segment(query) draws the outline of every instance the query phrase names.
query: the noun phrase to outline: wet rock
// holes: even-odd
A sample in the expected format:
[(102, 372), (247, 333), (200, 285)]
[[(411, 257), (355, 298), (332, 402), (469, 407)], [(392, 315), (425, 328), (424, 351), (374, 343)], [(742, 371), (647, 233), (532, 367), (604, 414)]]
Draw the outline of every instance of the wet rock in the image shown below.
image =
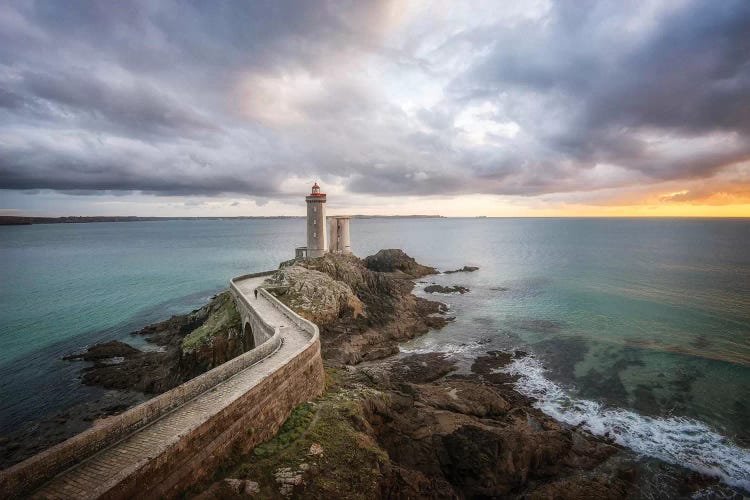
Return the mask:
[(114, 340), (89, 347), (85, 352), (78, 353), (63, 357), (64, 360), (80, 360), (92, 362), (105, 360), (117, 357), (122, 358), (131, 358), (141, 353), (138, 349), (119, 341)]
[(479, 267), (473, 266), (463, 266), (462, 268), (454, 270), (445, 271), (444, 274), (451, 274), (461, 272), (472, 272), (476, 271), (480, 268)]
[(445, 286), (434, 284), (425, 287), (424, 290), (427, 293), (438, 293), (451, 294), (455, 293), (464, 294), (470, 291), (468, 288), (461, 286)]
[(499, 371), (508, 365), (512, 360), (514, 356), (510, 353), (501, 351), (490, 351), (483, 356), (477, 357), (473, 362), (471, 366), (471, 371), (479, 375), (484, 379), (495, 384), (507, 384), (515, 382), (519, 377)]

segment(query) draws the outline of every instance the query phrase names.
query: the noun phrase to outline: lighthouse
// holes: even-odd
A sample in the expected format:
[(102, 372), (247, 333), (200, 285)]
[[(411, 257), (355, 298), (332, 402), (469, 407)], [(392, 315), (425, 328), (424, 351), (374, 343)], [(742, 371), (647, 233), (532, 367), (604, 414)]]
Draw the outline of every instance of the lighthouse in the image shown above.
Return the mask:
[(321, 193), (319, 185), (315, 181), (310, 194), (306, 196), (307, 212), (307, 258), (314, 258), (321, 257), (328, 251), (325, 208), (326, 198), (326, 193)]
[(307, 206), (307, 246), (295, 248), (295, 259), (312, 259), (321, 257), (330, 252), (336, 254), (351, 254), (351, 248), (349, 228), (350, 216), (332, 216), (330, 222), (330, 233), (327, 230), (327, 221), (325, 212), (326, 194), (320, 192), (320, 186), (315, 182), (310, 193), (305, 197)]

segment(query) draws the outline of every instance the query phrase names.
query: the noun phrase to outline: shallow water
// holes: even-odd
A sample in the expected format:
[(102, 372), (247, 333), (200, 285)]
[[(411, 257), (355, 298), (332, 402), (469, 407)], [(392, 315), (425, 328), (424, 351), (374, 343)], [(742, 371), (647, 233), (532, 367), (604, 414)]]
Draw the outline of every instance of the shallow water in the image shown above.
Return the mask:
[[(608, 432), (638, 451), (673, 461), (693, 460), (692, 468), (712, 471), (739, 485), (750, 477), (750, 253), (750, 220), (622, 219), (353, 219), (352, 247), (362, 257), (383, 248), (401, 248), (421, 262), (446, 270), (468, 265), (481, 266), (480, 272), (427, 277), (428, 281), (470, 287), (468, 295), (434, 296), (450, 304), (458, 319), (444, 329), (404, 345), (404, 350), (447, 350), (468, 358), (494, 348), (525, 349), (535, 356), (512, 367), (524, 375), (518, 388), (539, 398), (541, 408), (560, 419), (583, 424), (595, 431)], [(293, 255), (293, 247), (305, 242), (303, 219), (279, 220), (172, 221), (0, 227), (0, 433), (45, 412), (97, 394), (95, 389), (81, 389), (75, 377), (80, 366), (60, 361), (60, 357), (87, 344), (113, 338), (128, 338), (128, 333), (154, 321), (198, 307), (236, 275), (272, 268)]]

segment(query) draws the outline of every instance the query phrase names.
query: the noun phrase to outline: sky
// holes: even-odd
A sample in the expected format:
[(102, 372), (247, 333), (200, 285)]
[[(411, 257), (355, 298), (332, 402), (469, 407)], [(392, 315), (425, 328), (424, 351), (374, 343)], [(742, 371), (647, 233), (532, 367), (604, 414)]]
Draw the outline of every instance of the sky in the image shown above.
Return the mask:
[(327, 194), (331, 214), (434, 214), (462, 216), (750, 216), (750, 3), (746, 0), (696, 1), (683, 0), (451, 1), (159, 1), (7, 1), (0, 2), (0, 215), (264, 216), (304, 214), (303, 197), (316, 179)]

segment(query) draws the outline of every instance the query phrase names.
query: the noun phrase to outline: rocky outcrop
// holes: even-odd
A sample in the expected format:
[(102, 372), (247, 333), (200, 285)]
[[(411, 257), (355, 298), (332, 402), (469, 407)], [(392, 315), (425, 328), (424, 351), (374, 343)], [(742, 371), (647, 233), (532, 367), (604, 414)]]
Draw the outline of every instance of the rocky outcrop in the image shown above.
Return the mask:
[(355, 318), (365, 315), (365, 306), (347, 283), (333, 278), (329, 274), (297, 265), (281, 268), (269, 281), (267, 288), (294, 310), (316, 324), (331, 324), (340, 317), (348, 314)]
[[(413, 262), (385, 251), (362, 261), (352, 256), (328, 256), (310, 261), (289, 263), (271, 279), (276, 294), (302, 314), (318, 319), (327, 369), (326, 393), (316, 400), (299, 406), (274, 438), (226, 464), (214, 483), (203, 485), (202, 499), (241, 498), (241, 487), (228, 487), (253, 482), (253, 493), (263, 498), (519, 498), (550, 499), (660, 497), (662, 484), (650, 480), (648, 466), (618, 445), (552, 419), (534, 407), (532, 400), (512, 389), (517, 378), (501, 369), (527, 352), (490, 351), (474, 360), (469, 371), (457, 369), (457, 361), (448, 354), (433, 353), (385, 357), (398, 351), (397, 341), (425, 332), (440, 307), (437, 302), (421, 301), (411, 294)], [(678, 495), (687, 496), (711, 481), (682, 481)], [(684, 474), (672, 466), (666, 474)], [(367, 360), (371, 362), (345, 367), (340, 366)], [(660, 463), (660, 475), (669, 466)]]
[[(254, 481), (262, 498), (280, 498), (290, 495), (296, 498), (579, 498), (621, 498), (633, 491), (633, 463), (612, 460), (623, 451), (618, 446), (553, 420), (531, 406), (530, 402), (506, 384), (489, 382), (479, 373), (455, 374), (455, 361), (444, 354), (430, 353), (385, 360), (349, 371), (329, 369), (329, 390), (322, 398), (299, 407), (273, 440), (257, 448), (252, 454), (237, 458), (226, 472), (235, 481)], [(219, 481), (206, 489), (201, 498), (233, 497), (225, 481)], [(512, 358), (490, 354), (477, 367), (496, 370)]]
[(461, 286), (444, 286), (436, 284), (432, 284), (425, 287), (424, 290), (427, 293), (436, 293), (451, 294), (455, 293), (464, 294), (470, 291), (468, 288)]
[(366, 257), (364, 261), (365, 266), (372, 271), (390, 273), (399, 273), (411, 278), (415, 278), (438, 273), (436, 269), (417, 263), (415, 259), (409, 256), (399, 249), (382, 249), (374, 255)]
[(473, 266), (466, 266), (466, 265), (462, 267), (462, 268), (454, 270), (445, 271), (444, 274), (450, 274), (462, 272), (472, 272), (476, 271), (480, 268), (479, 267)]
[(120, 341), (113, 341), (93, 346), (81, 353), (71, 355), (63, 359), (88, 361), (94, 364), (83, 369), (81, 377), (83, 383), (111, 389), (126, 389), (152, 394), (164, 392), (252, 348), (252, 339), (244, 339), (240, 317), (228, 291), (216, 296), (205, 306), (184, 315), (173, 316), (168, 320), (150, 325), (133, 334), (145, 336), (147, 341), (161, 348), (157, 350), (141, 351)]
[[(419, 472), (433, 484), (442, 484), (451, 497), (468, 498), (534, 494), (537, 489), (554, 478), (567, 476), (582, 468), (594, 470), (619, 451), (619, 447), (558, 423), (532, 407), (529, 401), (504, 383), (493, 383), (475, 372), (470, 375), (450, 375), (432, 382), (420, 376), (401, 378), (397, 385), (381, 385), (387, 397), (369, 400), (367, 415), (377, 439), (392, 461), (400, 467)], [(411, 366), (424, 362), (419, 356), (412, 356), (364, 370), (403, 371), (402, 365)], [(628, 482), (607, 476), (614, 491), (628, 490)], [(510, 359), (489, 355), (486, 361), (496, 370)], [(428, 361), (434, 365), (453, 366), (453, 361), (449, 357), (433, 358)], [(596, 498), (617, 498), (621, 496), (607, 494), (607, 488), (602, 488)], [(561, 487), (557, 494), (567, 496)]]
[(244, 493), (238, 486), (252, 482), (253, 493), (263, 498), (337, 498), (451, 499), (474, 498), (555, 499), (595, 498), (599, 499), (687, 497), (717, 481), (664, 464), (650, 464), (606, 439), (596, 437), (581, 429), (560, 423), (533, 407), (533, 401), (513, 390), (512, 378), (495, 378), (502, 368), (524, 352), (508, 353), (493, 351), (477, 358), (469, 373), (458, 373), (456, 360), (446, 354), (430, 353), (391, 358), (349, 369), (327, 368), (327, 390), (320, 399), (298, 406), (276, 436), (249, 454), (235, 456), (215, 478), (215, 483), (203, 485), (202, 499), (241, 498)]
[[(329, 254), (317, 259), (296, 262), (283, 266), (268, 281), (267, 288), (297, 313), (319, 325), (324, 359), (341, 364), (356, 364), (363, 361), (383, 358), (398, 352), (398, 342), (426, 333), (431, 328), (440, 328), (448, 321), (443, 315), (445, 305), (414, 296), (411, 292), (414, 286), (411, 278), (435, 270), (419, 264), (400, 250), (386, 250), (362, 260), (354, 256)], [(371, 267), (385, 270), (375, 272)]]

